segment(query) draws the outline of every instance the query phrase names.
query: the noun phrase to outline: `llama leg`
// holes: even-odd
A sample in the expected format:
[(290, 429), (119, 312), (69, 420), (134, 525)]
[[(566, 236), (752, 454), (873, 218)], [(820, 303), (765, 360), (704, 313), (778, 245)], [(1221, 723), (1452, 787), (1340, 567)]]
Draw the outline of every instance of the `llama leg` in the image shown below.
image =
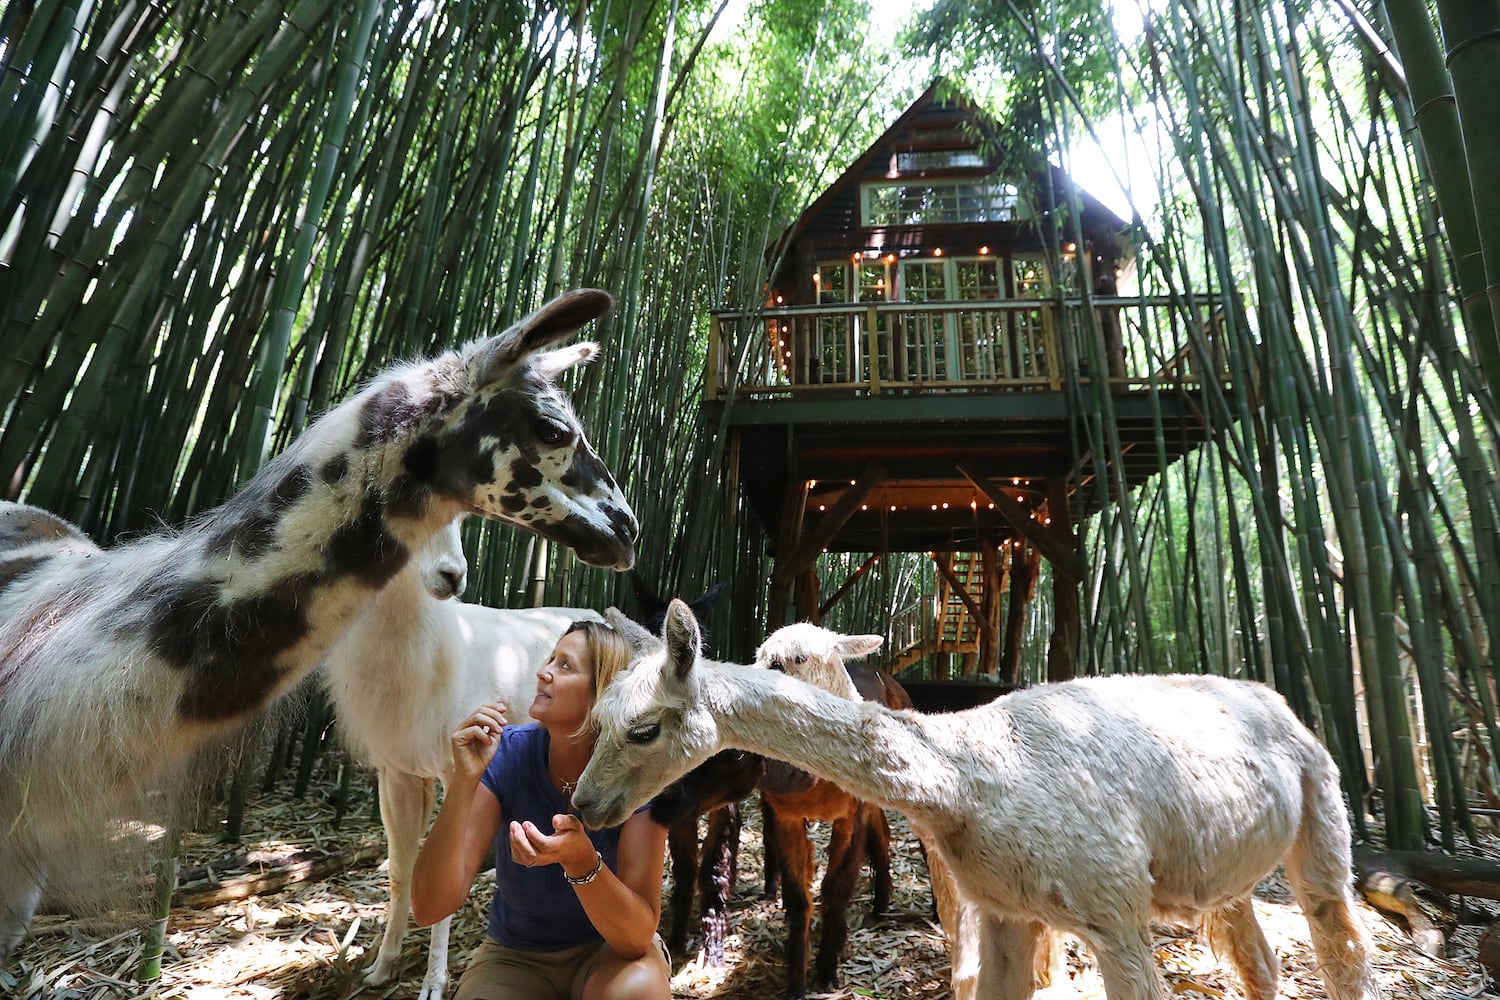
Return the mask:
[(941, 849), (919, 829), (918, 834), (933, 885), (934, 905), (939, 914), (950, 952), (952, 993), (955, 1000), (1028, 1000), (1033, 995), (1035, 984), (1033, 969), (1043, 951), (1038, 945), (1049, 944), (1055, 935), (1042, 924), (1028, 921), (1008, 921), (962, 896)]
[(888, 910), (893, 893), (893, 885), (890, 862), (890, 829), (884, 810), (877, 806), (867, 805), (865, 818), (866, 836), (866, 854), (872, 873), (872, 898), (871, 915), (879, 916)]
[[(966, 997), (970, 1000), (1029, 1000), (1035, 989), (1035, 970), (1041, 945), (1051, 933), (1045, 925), (1033, 921), (1008, 919), (964, 899), (959, 914), (960, 935), (965, 942), (962, 959), (955, 953), (954, 976), (955, 998)], [(966, 985), (960, 989), (960, 980)]]
[(365, 976), (365, 981), (372, 984), (387, 983), (396, 976), (399, 966), (402, 941), (408, 926), (410, 902), (410, 880), (425, 824), (432, 781), (417, 776), (383, 768), (378, 773), (378, 792), (381, 814), (388, 845), (389, 862), (390, 898), (385, 929), (375, 962)]
[(785, 954), (787, 981), (785, 995), (790, 1000), (802, 1000), (806, 994), (806, 969), (811, 917), (811, 886), (814, 869), (812, 846), (801, 819), (787, 820), (778, 816), (774, 830), (779, 850), (781, 890), (787, 931)]
[(1095, 953), (1108, 1000), (1164, 1000), (1167, 994), (1155, 964), (1147, 922), (1144, 917), (1139, 924), (1119, 925), (1094, 930), (1085, 937)]
[(699, 883), (704, 960), (708, 966), (723, 967), (725, 963), (724, 950), (728, 924), (728, 915), (737, 874), (737, 858), (741, 821), (738, 803), (729, 803), (720, 809), (711, 812), (705, 837)]
[(41, 897), (44, 878), (16, 851), (0, 846), (0, 963), (5, 962), (18, 947), (25, 936)]
[(764, 881), (761, 899), (774, 900), (779, 893), (779, 883), (781, 871), (781, 861), (775, 835), (777, 820), (772, 806), (767, 796), (762, 793), (761, 800)]
[(1330, 759), (1320, 775), (1309, 779), (1302, 823), (1295, 842), (1285, 861), (1290, 887), (1309, 924), (1310, 934), (1330, 1000), (1369, 1000), (1380, 996), (1370, 966), (1364, 929), (1353, 906), (1350, 838), (1347, 817), (1335, 770)]
[(693, 817), (670, 827), (668, 831), (668, 844), (673, 884), (669, 899), (670, 927), (667, 943), (670, 953), (680, 957), (686, 952), (687, 928), (693, 900), (695, 874), (698, 869), (697, 818)]
[(1245, 898), (1207, 915), (1204, 923), (1212, 946), (1216, 953), (1230, 962), (1239, 974), (1246, 1000), (1274, 1000), (1279, 972), (1279, 960), (1264, 936), (1255, 916), (1251, 899)]
[(432, 924), (427, 967), (422, 984), (417, 996), (417, 1000), (443, 1000), (448, 978), (447, 957), (452, 919), (451, 916)]
[(856, 804), (851, 816), (835, 822), (830, 835), (827, 867), (820, 891), (821, 925), (819, 945), (811, 985), (814, 992), (830, 992), (838, 988), (838, 963), (847, 938), (847, 911), (862, 864), (865, 835), (862, 804)]

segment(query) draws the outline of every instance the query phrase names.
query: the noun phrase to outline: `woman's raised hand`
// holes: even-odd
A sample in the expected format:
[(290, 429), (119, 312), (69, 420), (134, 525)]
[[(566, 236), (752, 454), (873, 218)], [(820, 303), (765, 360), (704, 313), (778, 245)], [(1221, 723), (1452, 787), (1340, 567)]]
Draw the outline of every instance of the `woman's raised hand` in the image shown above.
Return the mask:
[(501, 702), (483, 704), (472, 713), (452, 735), (451, 740), (455, 780), (477, 781), (492, 759), (498, 746), (500, 730), (507, 724), (507, 705)]
[(511, 821), (509, 825), (512, 858), (515, 863), (530, 867), (561, 863), (565, 871), (576, 877), (583, 877), (594, 865), (597, 851), (577, 816), (560, 814), (553, 817), (554, 832), (550, 835), (544, 833), (530, 821), (522, 822)]

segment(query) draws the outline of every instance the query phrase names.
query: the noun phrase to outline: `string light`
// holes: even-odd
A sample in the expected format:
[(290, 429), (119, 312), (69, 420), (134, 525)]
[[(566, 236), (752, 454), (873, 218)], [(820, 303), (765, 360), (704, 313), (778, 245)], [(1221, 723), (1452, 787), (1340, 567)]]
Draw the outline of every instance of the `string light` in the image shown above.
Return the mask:
[(991, 249), (988, 245), (980, 246), (979, 251), (978, 251), (980, 255), (988, 255)]

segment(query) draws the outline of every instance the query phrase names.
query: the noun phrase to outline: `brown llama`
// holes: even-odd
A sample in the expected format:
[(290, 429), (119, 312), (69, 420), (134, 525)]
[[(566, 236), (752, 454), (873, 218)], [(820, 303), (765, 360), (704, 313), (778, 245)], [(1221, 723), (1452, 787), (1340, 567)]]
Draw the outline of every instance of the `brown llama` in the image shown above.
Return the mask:
[[(847, 939), (847, 912), (863, 861), (868, 856), (872, 871), (872, 916), (887, 910), (892, 892), (889, 827), (883, 809), (854, 797), (835, 784), (779, 761), (770, 761), (761, 784), (766, 843), (774, 847), (787, 925), (785, 958), (787, 969), (786, 997), (801, 1000), (810, 985), (815, 993), (838, 989), (838, 961)], [(845, 661), (874, 653), (884, 641), (879, 635), (844, 636), (806, 622), (786, 626), (769, 635), (756, 652), (755, 665), (791, 675), (852, 701), (868, 700), (897, 710), (912, 707), (904, 689), (885, 672)], [(818, 895), (822, 917), (818, 950), (810, 983), (806, 972), (811, 926), (811, 894), (816, 865), (806, 824), (815, 820), (831, 823), (827, 865)]]

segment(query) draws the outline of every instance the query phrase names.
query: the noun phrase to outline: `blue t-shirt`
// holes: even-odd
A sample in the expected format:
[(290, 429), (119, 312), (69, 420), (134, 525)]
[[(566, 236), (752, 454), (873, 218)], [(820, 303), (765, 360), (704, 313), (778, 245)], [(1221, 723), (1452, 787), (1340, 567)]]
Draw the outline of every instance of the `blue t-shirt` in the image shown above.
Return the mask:
[[(489, 911), (488, 933), (497, 943), (513, 949), (542, 952), (557, 951), (602, 939), (564, 876), (561, 864), (528, 867), (512, 862), (509, 823), (530, 821), (546, 834), (551, 832), (553, 815), (570, 813), (570, 804), (555, 787), (548, 772), (547, 759), (550, 735), (539, 723), (503, 727), (498, 748), (481, 780), (501, 804), (502, 822), (495, 844), (497, 890)], [(590, 830), (586, 832), (610, 870), (615, 872), (622, 825), (602, 830)]]

